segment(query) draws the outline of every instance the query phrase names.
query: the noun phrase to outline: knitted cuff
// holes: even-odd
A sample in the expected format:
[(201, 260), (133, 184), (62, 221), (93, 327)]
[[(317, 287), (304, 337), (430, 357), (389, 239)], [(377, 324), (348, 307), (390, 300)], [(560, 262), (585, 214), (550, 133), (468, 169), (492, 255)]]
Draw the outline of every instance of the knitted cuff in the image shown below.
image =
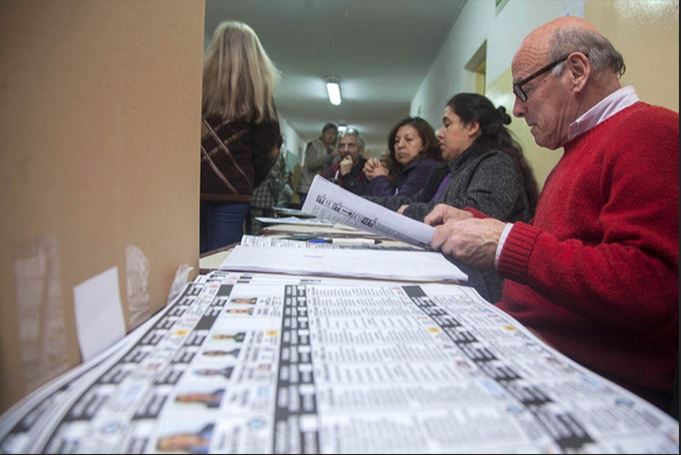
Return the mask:
[(541, 230), (530, 225), (520, 222), (515, 222), (505, 242), (499, 258), (497, 271), (502, 276), (520, 282), (525, 282), (528, 261)]
[(475, 218), (489, 218), (489, 216), (483, 212), (477, 209), (469, 207), (465, 207), (463, 210), (470, 212), (473, 216)]

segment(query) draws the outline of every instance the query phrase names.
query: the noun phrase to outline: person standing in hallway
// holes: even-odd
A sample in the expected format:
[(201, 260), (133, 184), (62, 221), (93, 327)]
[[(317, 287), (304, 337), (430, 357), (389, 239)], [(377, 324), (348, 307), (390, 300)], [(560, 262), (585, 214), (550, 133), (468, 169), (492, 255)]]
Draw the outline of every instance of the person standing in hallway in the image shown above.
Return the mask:
[(335, 147), (337, 138), (338, 130), (337, 126), (332, 123), (327, 123), (323, 126), (321, 136), (309, 142), (306, 149), (298, 190), (301, 207), (304, 202), (310, 187), (315, 176), (320, 173), (327, 167), (333, 164), (334, 160), (338, 159), (338, 155)]
[(524, 40), (512, 60), (514, 115), (525, 119), (537, 144), (552, 150), (564, 146), (564, 154), (547, 179), (532, 222), (504, 223), (477, 211), (438, 206), (424, 221), (437, 227), (431, 247), (475, 267), (494, 267), (506, 280), (498, 306), (568, 356), (677, 416), (679, 411), (671, 406), (674, 389), (678, 390), (677, 372), (679, 292), (678, 288), (679, 184), (679, 123), (678, 113), (640, 101), (633, 87), (622, 87), (619, 79), (625, 69), (623, 57), (593, 25), (578, 17), (562, 17), (533, 30)]
[(262, 223), (255, 218), (262, 217), (275, 217), (274, 207), (279, 200), (280, 195), (286, 184), (286, 163), (284, 155), (281, 151), (282, 142), (278, 142), (277, 147), (280, 151), (277, 161), (272, 167), (267, 177), (259, 186), (254, 189), (252, 198), (247, 232), (251, 235), (260, 235), (262, 227)]
[(204, 60), (203, 79), (201, 156), (200, 215), (200, 249), (202, 253), (240, 241), (254, 189), (265, 179), (279, 152), (277, 144), (281, 139), (278, 118), (273, 98), (280, 77), (279, 72), (269, 58), (252, 28), (244, 23), (229, 21), (220, 24), (216, 29)]

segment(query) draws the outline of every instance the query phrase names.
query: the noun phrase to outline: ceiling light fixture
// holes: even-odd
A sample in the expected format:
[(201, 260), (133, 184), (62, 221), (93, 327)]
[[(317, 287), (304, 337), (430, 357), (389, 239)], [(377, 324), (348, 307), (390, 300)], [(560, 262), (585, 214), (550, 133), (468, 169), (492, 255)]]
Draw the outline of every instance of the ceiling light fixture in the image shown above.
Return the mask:
[(330, 103), (333, 105), (340, 105), (342, 101), (341, 96), (340, 90), (340, 86), (337, 77), (326, 77), (326, 87)]

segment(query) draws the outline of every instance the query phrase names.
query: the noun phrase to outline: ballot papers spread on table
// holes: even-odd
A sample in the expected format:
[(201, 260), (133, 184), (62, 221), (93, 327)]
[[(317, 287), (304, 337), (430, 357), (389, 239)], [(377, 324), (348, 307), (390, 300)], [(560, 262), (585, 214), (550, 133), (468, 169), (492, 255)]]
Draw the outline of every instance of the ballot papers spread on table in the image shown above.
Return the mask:
[(640, 398), (586, 369), (544, 344), (508, 315), (481, 299), (472, 288), (458, 285), (428, 284), (406, 285), (337, 279), (219, 272), (200, 277), (151, 321), (73, 374), (64, 375), (28, 397), (0, 418), (0, 451), (7, 453), (529, 453), (678, 453), (679, 423)]
[(387, 236), (412, 245), (428, 248), (434, 232), (434, 228), (423, 223), (394, 212), (354, 194), (327, 180), (320, 176), (316, 176), (309, 190), (304, 204), (302, 208), (304, 212), (316, 215), (319, 219), (339, 223), (363, 230)]
[(223, 270), (294, 274), (301, 274), (408, 281), (436, 281), (465, 282), (469, 277), (440, 253), (421, 251), (399, 251), (364, 249), (345, 249), (288, 247), (284, 246), (274, 248), (267, 246), (246, 246), (240, 245), (235, 247), (218, 268)]

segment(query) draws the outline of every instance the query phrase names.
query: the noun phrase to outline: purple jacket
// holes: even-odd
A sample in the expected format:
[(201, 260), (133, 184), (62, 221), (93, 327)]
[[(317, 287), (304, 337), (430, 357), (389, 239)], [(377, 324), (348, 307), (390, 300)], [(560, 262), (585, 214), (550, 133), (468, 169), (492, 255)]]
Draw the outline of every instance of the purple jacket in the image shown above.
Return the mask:
[(371, 180), (365, 195), (370, 196), (392, 196), (397, 194), (405, 196), (413, 195), (419, 192), (423, 187), (430, 173), (440, 162), (429, 158), (417, 160), (411, 163), (405, 168), (400, 173), (397, 178), (397, 186), (392, 186), (387, 176), (378, 176)]

